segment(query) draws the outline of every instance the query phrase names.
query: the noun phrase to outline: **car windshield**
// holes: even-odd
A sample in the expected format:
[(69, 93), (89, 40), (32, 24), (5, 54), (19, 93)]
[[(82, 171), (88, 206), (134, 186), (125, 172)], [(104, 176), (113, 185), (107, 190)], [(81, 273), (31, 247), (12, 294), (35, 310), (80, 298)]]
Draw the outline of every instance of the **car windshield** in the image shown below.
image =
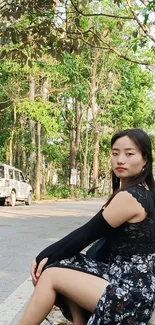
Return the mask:
[(0, 166), (0, 178), (4, 178), (4, 167), (2, 166)]

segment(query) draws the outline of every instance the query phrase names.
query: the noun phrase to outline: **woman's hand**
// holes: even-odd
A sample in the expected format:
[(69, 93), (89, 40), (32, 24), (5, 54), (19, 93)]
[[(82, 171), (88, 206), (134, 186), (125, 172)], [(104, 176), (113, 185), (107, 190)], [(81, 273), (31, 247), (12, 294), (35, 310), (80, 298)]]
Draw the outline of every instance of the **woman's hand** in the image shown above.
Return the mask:
[(32, 282), (35, 287), (37, 283), (44, 267), (46, 264), (48, 260), (48, 258), (44, 258), (39, 264), (37, 267), (37, 264), (35, 259), (34, 259), (31, 265), (30, 273), (32, 278)]

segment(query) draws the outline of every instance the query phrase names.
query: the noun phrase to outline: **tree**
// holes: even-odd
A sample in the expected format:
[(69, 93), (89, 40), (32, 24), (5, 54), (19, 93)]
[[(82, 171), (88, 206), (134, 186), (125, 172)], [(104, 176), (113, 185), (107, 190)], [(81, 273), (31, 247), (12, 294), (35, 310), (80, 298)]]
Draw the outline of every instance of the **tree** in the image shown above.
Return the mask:
[[(61, 2), (48, 1), (35, 0), (37, 1), (1, 1), (0, 7), (1, 9), (1, 42), (3, 46), (1, 50), (1, 59), (10, 56), (17, 61), (19, 59), (31, 65), (34, 60), (46, 53), (48, 53), (54, 57), (62, 60), (64, 51), (74, 56), (80, 54), (84, 46), (88, 45), (92, 48), (101, 48), (107, 52), (113, 52), (124, 59), (135, 63), (146, 64), (150, 64), (154, 63), (154, 48), (155, 38), (150, 30), (153, 23), (150, 17), (155, 8), (154, 0), (148, 2), (142, 0), (138, 2), (129, 0), (121, 0), (110, 2), (105, 0), (93, 2), (78, 0), (66, 1), (65, 4)], [(146, 60), (146, 54), (149, 49), (149, 56)]]
[[(4, 134), (0, 136), (0, 151), (3, 161), (12, 159), (12, 163), (28, 172), (29, 168), (28, 160), (31, 152), (35, 152), (37, 156), (36, 174), (34, 173), (36, 181), (35, 186), (35, 192), (40, 197), (40, 181), (43, 169), (44, 182), (46, 186), (51, 184), (54, 171), (58, 173), (58, 182), (62, 184), (69, 184), (70, 173), (72, 168), (77, 168), (80, 179), (79, 186), (86, 188), (92, 185), (93, 180), (97, 188), (100, 179), (105, 177), (110, 172), (107, 167), (108, 163), (108, 154), (109, 134), (120, 128), (136, 126), (147, 128), (148, 122), (151, 128), (154, 124), (152, 104), (149, 99), (150, 90), (153, 82), (149, 70), (138, 65), (119, 58), (113, 51), (107, 52), (99, 48), (91, 47), (89, 43), (79, 54), (75, 56), (61, 52), (62, 61), (53, 58), (47, 54), (43, 54), (36, 63), (34, 59), (32, 68), (27, 64), (22, 67), (16, 62), (3, 59), (0, 65), (2, 73), (2, 81), (0, 90), (1, 106), (1, 115), (5, 121), (2, 126)], [(113, 36), (116, 48), (122, 39), (122, 50), (125, 43), (123, 32), (118, 34), (115, 21), (102, 23), (105, 18), (101, 17), (95, 25), (101, 33), (101, 26), (108, 26), (111, 31), (109, 37)], [(35, 83), (35, 93), (31, 101), (29, 97), (29, 83), (30, 77)], [(44, 99), (40, 91), (42, 85), (48, 81), (49, 96)], [(32, 138), (29, 131), (29, 120), (34, 122), (34, 132), (35, 146), (31, 142)], [(83, 19), (83, 29), (86, 28), (87, 18)], [(89, 186), (85, 183), (89, 177)], [(91, 21), (95, 24), (94, 16)], [(129, 35), (132, 28), (128, 28)], [(5, 138), (5, 150), (3, 148)], [(22, 151), (20, 148), (22, 143)]]

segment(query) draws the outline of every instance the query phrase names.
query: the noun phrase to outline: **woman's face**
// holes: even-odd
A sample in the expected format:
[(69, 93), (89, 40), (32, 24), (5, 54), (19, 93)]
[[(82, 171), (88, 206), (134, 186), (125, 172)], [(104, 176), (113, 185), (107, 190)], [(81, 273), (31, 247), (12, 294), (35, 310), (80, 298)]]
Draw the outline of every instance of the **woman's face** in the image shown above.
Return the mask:
[(141, 172), (147, 161), (142, 157), (142, 153), (141, 152), (135, 143), (127, 136), (124, 136), (115, 141), (115, 142), (112, 147), (111, 154), (111, 162), (113, 171), (117, 177), (124, 181), (131, 177), (135, 176)]

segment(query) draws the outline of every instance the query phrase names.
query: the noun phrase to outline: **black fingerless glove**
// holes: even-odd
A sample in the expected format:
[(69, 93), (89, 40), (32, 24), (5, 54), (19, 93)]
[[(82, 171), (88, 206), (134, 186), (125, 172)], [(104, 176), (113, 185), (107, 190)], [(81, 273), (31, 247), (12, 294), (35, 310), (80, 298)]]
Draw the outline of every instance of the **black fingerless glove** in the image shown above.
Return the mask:
[(104, 237), (109, 238), (114, 234), (115, 228), (114, 228), (108, 224), (108, 223), (104, 218), (102, 214), (103, 210), (101, 209), (92, 219), (85, 224), (79, 228), (75, 230), (57, 242), (49, 246), (42, 251), (36, 258), (36, 261), (38, 265), (42, 259), (46, 257), (48, 257), (48, 261), (46, 265), (50, 265), (50, 264), (63, 259), (69, 258), (75, 255), (81, 251), (90, 244), (100, 238), (104, 236)]

